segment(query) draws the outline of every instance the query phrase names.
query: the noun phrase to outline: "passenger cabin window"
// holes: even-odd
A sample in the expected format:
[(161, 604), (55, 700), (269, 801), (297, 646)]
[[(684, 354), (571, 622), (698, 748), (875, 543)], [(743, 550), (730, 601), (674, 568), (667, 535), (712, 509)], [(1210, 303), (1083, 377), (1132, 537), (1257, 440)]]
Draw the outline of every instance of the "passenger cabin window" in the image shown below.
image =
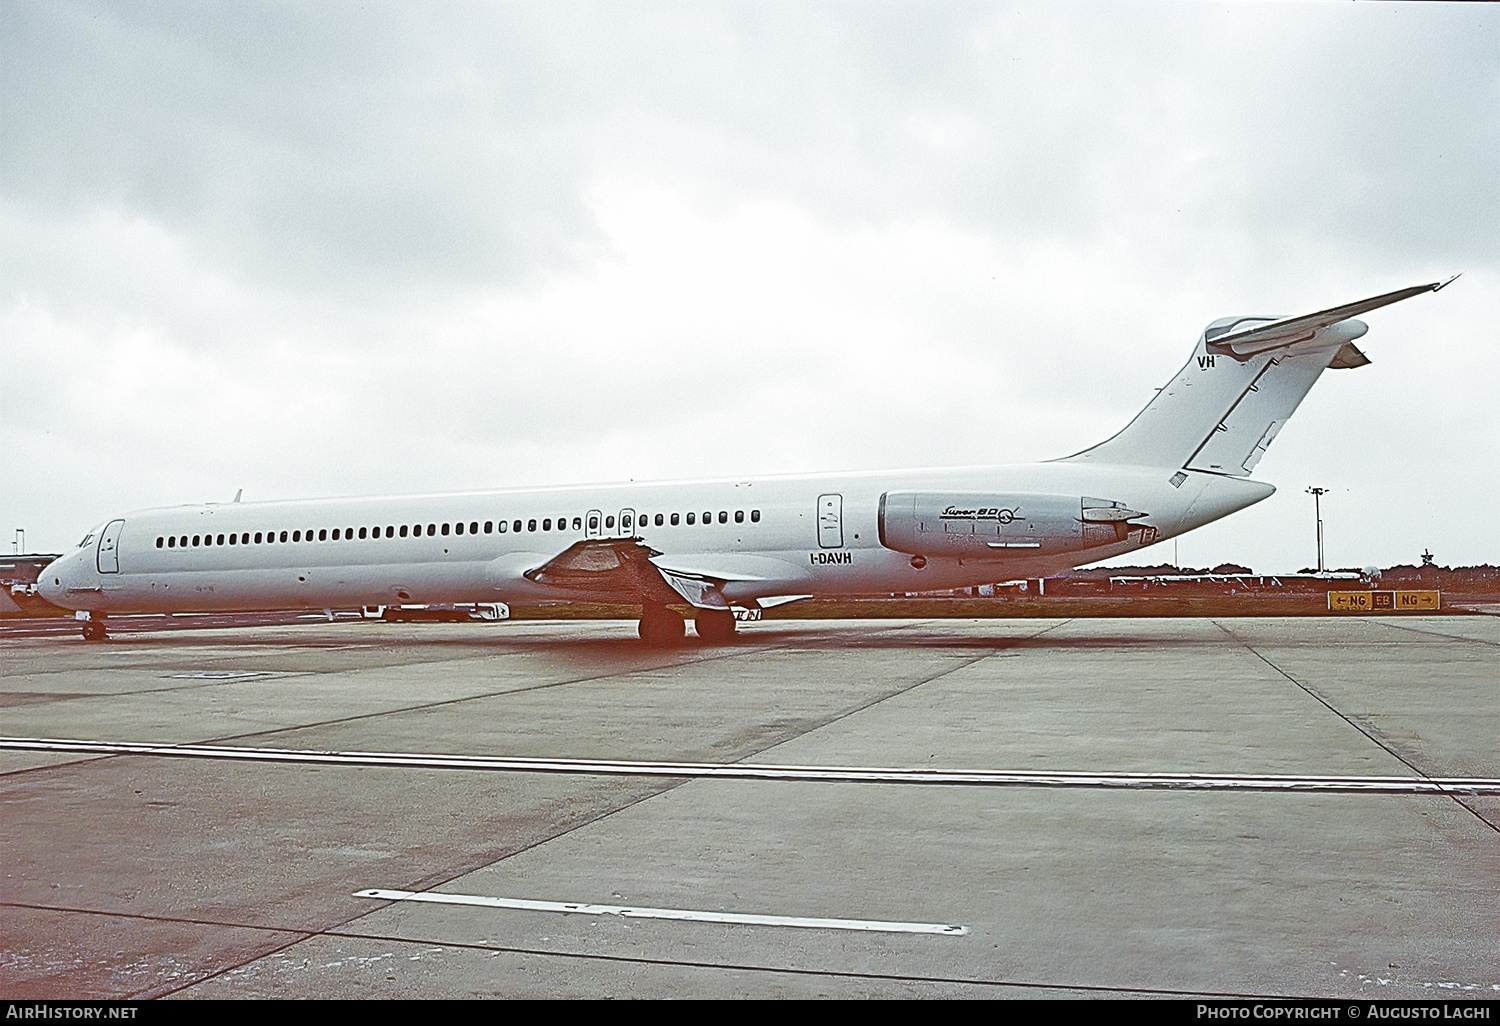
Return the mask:
[(696, 515), (693, 511), (686, 514), (686, 525), (695, 525), (696, 521)]
[(728, 521), (728, 516), (727, 511), (720, 510), (718, 517), (718, 521), (720, 524), (724, 524)]
[(745, 518), (744, 510), (736, 510), (734, 516), (735, 523), (743, 523)]
[(599, 529), (599, 517), (591, 515), (588, 519), (588, 528), (591, 532)]
[(508, 522), (504, 521), (500, 521), (497, 526), (498, 532), (501, 533), (506, 533), (508, 529)]
[(754, 523), (759, 523), (761, 515), (759, 509), (751, 510), (751, 521)]
[(615, 520), (613, 515), (605, 516), (605, 525), (606, 529), (613, 529)]
[(527, 521), (527, 530), (534, 533), (537, 529), (537, 522), (534, 518)]

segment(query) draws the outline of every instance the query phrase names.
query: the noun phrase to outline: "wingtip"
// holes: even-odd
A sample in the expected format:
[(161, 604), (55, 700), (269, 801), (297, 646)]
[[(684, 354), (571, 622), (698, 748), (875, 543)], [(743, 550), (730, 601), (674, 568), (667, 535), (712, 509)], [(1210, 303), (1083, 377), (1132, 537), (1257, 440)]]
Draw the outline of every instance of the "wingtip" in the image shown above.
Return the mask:
[(1436, 292), (1447, 286), (1460, 277), (1462, 272), (1459, 273), (1440, 283), (1434, 283), (1431, 287), (1431, 291)]

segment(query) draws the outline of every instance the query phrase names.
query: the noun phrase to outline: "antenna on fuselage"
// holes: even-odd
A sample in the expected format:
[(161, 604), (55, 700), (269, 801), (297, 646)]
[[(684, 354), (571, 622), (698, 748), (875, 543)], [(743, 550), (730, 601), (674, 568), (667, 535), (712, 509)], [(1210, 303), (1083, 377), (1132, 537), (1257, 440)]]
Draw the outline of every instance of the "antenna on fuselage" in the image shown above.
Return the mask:
[(238, 503), (241, 501), (241, 497), (243, 493), (243, 488), (237, 490), (236, 494), (233, 500), (234, 503)]

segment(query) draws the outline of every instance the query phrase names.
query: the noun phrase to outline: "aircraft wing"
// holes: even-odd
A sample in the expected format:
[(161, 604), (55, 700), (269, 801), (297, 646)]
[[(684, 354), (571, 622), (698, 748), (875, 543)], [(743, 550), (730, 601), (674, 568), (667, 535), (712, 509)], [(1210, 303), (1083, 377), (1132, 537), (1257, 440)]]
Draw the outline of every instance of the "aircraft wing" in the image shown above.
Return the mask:
[(718, 589), (721, 582), (701, 574), (658, 567), (651, 559), (662, 554), (635, 539), (587, 539), (576, 543), (543, 564), (524, 572), (523, 576), (537, 583), (580, 592), (593, 600), (667, 605), (684, 602), (698, 608), (727, 609), (728, 603)]
[(1260, 324), (1208, 340), (1208, 348), (1243, 358), (1274, 349), (1283, 348), (1311, 339), (1319, 330), (1369, 311), (1424, 293), (1438, 291), (1455, 279), (1410, 287), (1315, 313)]

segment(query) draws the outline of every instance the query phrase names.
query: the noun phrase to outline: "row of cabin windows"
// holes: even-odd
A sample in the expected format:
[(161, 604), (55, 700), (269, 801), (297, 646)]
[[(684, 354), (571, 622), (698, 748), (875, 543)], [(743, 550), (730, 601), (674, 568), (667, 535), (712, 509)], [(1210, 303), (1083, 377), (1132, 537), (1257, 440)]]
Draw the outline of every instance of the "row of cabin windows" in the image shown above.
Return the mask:
[[(416, 537), (457, 535), (517, 532), (538, 530), (539, 520), (517, 520), (512, 521), (429, 524), (371, 527), (266, 532), (170, 536), (159, 536), (156, 540), (157, 549), (165, 548), (259, 544), (292, 542)], [(629, 516), (621, 517), (621, 528), (627, 530), (650, 525), (660, 526), (681, 524), (680, 514), (672, 513), (640, 514), (633, 524)], [(588, 516), (588, 530), (592, 532), (600, 530), (599, 513)], [(554, 526), (553, 518), (540, 518), (540, 530), (551, 532)], [(603, 529), (614, 530), (616, 522), (614, 514), (603, 517)], [(556, 517), (556, 530), (568, 530), (569, 517)], [(570, 523), (574, 531), (583, 530), (583, 517), (573, 516)], [(717, 515), (717, 523), (728, 524), (731, 513), (721, 509)], [(701, 522), (706, 526), (714, 522), (713, 511), (704, 511)], [(733, 511), (733, 519), (736, 524), (745, 522), (746, 511)], [(760, 523), (761, 510), (749, 510), (750, 523)], [(691, 511), (684, 516), (687, 525), (697, 524), (697, 513)]]

